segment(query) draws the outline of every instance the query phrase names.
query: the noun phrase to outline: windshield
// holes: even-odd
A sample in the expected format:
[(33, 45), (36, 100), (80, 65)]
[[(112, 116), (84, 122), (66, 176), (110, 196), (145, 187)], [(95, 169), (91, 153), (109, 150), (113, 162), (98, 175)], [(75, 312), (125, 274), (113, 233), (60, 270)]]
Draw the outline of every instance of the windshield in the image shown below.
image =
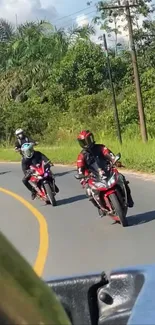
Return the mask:
[(111, 173), (111, 170), (107, 167), (109, 167), (109, 165), (108, 161), (104, 159), (105, 160), (98, 160), (100, 159), (96, 160), (96, 162), (92, 163), (89, 167), (89, 171), (93, 173), (96, 176), (98, 176), (98, 170), (99, 168), (103, 170), (106, 174), (107, 177), (110, 177)]

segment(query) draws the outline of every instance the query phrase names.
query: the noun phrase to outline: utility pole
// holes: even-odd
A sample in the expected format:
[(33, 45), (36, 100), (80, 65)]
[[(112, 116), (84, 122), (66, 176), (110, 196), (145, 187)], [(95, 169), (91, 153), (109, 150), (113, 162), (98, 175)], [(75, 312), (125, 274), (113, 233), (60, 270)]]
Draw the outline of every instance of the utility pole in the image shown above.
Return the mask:
[(107, 60), (107, 65), (108, 69), (109, 77), (111, 88), (113, 100), (114, 110), (114, 116), (117, 130), (117, 134), (120, 144), (122, 144), (121, 130), (120, 127), (119, 118), (118, 113), (116, 100), (114, 87), (113, 85), (111, 69), (110, 61), (108, 51), (106, 38), (105, 34), (103, 34), (103, 38), (105, 51)]
[(142, 95), (140, 81), (138, 67), (137, 58), (134, 41), (133, 36), (132, 21), (131, 19), (130, 8), (128, 0), (126, 2), (126, 15), (128, 24), (129, 36), (129, 40), (131, 53), (132, 61), (133, 66), (135, 83), (136, 89), (137, 99), (138, 107), (140, 122), (140, 126), (142, 138), (143, 141), (146, 142), (148, 141), (147, 131), (146, 126), (145, 115), (144, 111)]
[(120, 5), (120, 0), (118, 0), (118, 5), (115, 5), (103, 6), (103, 10), (123, 9), (125, 9), (126, 13), (126, 16), (128, 24), (129, 36), (129, 40), (131, 51), (132, 62), (133, 66), (135, 83), (136, 89), (137, 100), (139, 116), (140, 120), (140, 127), (142, 139), (145, 142), (149, 141), (148, 140), (146, 124), (142, 96), (140, 81), (138, 68), (137, 57), (134, 42), (133, 35), (132, 22), (131, 18), (130, 9), (132, 7), (138, 7), (138, 4), (130, 4), (129, 6), (129, 2), (130, 1), (126, 0), (124, 5)]

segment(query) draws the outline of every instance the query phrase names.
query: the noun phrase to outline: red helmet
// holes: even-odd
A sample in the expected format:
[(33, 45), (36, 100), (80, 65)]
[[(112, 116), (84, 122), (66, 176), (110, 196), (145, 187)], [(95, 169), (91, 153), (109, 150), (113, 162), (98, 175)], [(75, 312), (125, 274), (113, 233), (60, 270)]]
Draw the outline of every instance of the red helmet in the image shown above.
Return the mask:
[(77, 138), (78, 141), (80, 146), (83, 148), (88, 148), (92, 146), (95, 142), (94, 139), (94, 135), (88, 130), (85, 130), (81, 131)]

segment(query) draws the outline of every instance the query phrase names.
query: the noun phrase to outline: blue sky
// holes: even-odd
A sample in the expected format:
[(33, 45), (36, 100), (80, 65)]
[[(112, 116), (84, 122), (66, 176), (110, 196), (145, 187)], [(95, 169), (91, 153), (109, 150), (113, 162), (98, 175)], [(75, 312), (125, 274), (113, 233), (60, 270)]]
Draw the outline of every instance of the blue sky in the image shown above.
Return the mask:
[[(28, 21), (40, 19), (45, 19), (51, 21), (53, 25), (57, 25), (57, 28), (61, 28), (65, 27), (68, 28), (72, 26), (75, 22), (79, 25), (90, 22), (95, 15), (96, 11), (95, 4), (97, 1), (93, 0), (89, 8), (87, 5), (87, 0), (0, 0), (0, 17), (4, 18), (15, 24), (17, 23), (19, 24)], [(92, 38), (95, 42), (99, 43), (98, 37), (104, 32), (100, 31), (99, 27), (96, 27), (96, 36)], [(123, 31), (121, 36), (121, 40), (127, 38)], [(111, 38), (107, 40), (111, 47), (111, 41), (113, 44), (113, 39)]]
[[(7, 19), (15, 24), (17, 18), (18, 23), (25, 22), (23, 21), (29, 20), (42, 19), (46, 19), (51, 21), (59, 27), (67, 26), (66, 27), (71, 26), (73, 22), (77, 19), (78, 22), (84, 20), (85, 16), (82, 15), (87, 15), (89, 19), (94, 15), (95, 11), (94, 1), (90, 8), (88, 8), (85, 0), (0, 0), (0, 13), (1, 17)], [(78, 11), (82, 11), (79, 14)], [(70, 16), (65, 18), (64, 16)]]

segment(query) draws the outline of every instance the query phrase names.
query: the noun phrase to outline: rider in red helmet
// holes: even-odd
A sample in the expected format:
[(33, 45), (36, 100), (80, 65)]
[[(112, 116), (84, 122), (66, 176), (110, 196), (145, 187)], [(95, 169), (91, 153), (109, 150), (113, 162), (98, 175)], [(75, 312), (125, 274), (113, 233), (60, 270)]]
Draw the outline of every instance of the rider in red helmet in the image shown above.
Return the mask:
[[(113, 162), (115, 160), (115, 156), (105, 145), (101, 144), (96, 144), (94, 138), (94, 136), (92, 132), (88, 130), (85, 130), (81, 131), (77, 138), (79, 144), (82, 148), (82, 150), (79, 154), (77, 160), (77, 169), (79, 174), (82, 174), (86, 176), (89, 175), (89, 168), (92, 163), (96, 161), (94, 160), (96, 159), (101, 162), (106, 163), (108, 159), (109, 160)], [(131, 195), (131, 191), (126, 180), (124, 176), (124, 182), (126, 189), (127, 193), (128, 205), (129, 207), (133, 207), (134, 203)], [(86, 193), (88, 196), (90, 201), (98, 208), (97, 204), (93, 198), (91, 194), (91, 192), (87, 183)], [(100, 216), (102, 215), (100, 209), (98, 209)], [(81, 182), (83, 185), (83, 180)]]

